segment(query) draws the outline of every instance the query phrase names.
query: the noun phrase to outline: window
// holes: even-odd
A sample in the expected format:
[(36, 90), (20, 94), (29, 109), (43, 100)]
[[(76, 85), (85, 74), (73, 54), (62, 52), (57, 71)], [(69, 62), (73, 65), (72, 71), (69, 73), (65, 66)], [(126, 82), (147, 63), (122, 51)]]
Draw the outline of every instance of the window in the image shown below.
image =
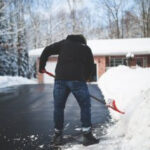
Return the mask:
[(147, 67), (147, 58), (144, 57), (143, 62), (143, 67)]
[(143, 60), (141, 59), (137, 59), (136, 62), (137, 65), (142, 67), (143, 65)]
[(143, 67), (147, 67), (147, 58), (145, 57), (137, 57), (136, 60), (136, 65)]
[(110, 61), (109, 66), (113, 67), (114, 66), (123, 65), (127, 65), (126, 58), (110, 58)]

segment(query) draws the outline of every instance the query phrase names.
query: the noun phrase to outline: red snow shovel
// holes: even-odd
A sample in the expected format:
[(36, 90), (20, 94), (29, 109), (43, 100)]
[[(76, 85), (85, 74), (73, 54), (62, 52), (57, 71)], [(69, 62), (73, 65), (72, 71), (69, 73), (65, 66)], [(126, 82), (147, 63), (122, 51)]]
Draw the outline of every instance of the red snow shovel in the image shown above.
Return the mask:
[[(111, 99), (109, 99), (110, 101), (107, 105), (103, 100), (99, 99), (96, 97), (92, 95), (89, 96), (91, 97), (97, 101), (103, 104), (109, 108), (110, 108), (119, 113), (124, 114), (126, 113), (122, 111), (121, 111), (117, 108), (115, 100)], [(42, 73), (45, 73), (49, 75), (50, 76), (54, 77), (55, 79), (55, 75), (54, 75), (51, 73), (45, 70), (42, 70)]]

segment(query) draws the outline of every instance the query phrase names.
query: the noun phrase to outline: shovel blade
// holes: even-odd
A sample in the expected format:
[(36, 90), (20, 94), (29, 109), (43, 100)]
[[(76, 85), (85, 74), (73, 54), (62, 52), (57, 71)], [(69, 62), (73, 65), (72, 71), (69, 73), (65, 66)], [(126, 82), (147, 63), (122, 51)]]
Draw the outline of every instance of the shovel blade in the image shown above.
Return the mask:
[(106, 106), (114, 110), (119, 113), (124, 114), (126, 113), (118, 109), (118, 106), (117, 108), (115, 100), (113, 100), (107, 105)]

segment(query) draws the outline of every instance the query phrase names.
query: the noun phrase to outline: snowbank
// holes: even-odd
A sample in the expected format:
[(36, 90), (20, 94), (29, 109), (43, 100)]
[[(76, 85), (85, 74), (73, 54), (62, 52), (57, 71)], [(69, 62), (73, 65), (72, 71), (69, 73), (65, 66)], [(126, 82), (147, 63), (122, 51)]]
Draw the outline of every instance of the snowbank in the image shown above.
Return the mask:
[(0, 76), (0, 88), (4, 88), (10, 86), (22, 84), (36, 84), (37, 82), (33, 80), (30, 80), (26, 78), (20, 77), (16, 76), (18, 77), (6, 76)]
[(107, 134), (102, 138), (99, 144), (91, 146), (87, 148), (80, 145), (75, 146), (70, 150), (75, 150), (79, 149), (86, 150), (90, 150), (94, 149), (97, 150), (101, 149), (106, 150), (150, 150), (150, 113), (150, 68), (140, 68), (132, 69), (124, 66), (120, 66), (109, 70), (101, 77), (98, 83), (106, 99), (109, 98), (114, 98), (116, 101), (116, 103), (120, 109), (125, 111), (127, 113), (124, 115), (120, 115), (119, 113), (115, 112), (110, 109), (110, 111), (112, 118), (116, 123), (108, 128)]
[[(109, 98), (113, 98), (116, 100), (117, 104), (120, 109), (125, 111), (128, 112), (130, 107), (135, 107), (135, 101), (132, 99), (137, 99), (138, 95), (139, 96), (145, 91), (150, 88), (150, 69), (148, 68), (146, 69), (138, 67), (136, 69), (132, 69), (125, 66), (118, 66), (120, 67), (116, 67), (109, 70), (101, 77), (98, 84), (102, 91), (104, 95), (106, 100)], [(118, 119), (121, 115), (113, 111), (111, 111), (112, 116), (114, 119)]]
[(123, 116), (115, 112), (110, 110), (113, 119), (118, 121), (115, 125), (108, 130), (108, 132), (109, 136), (114, 137), (122, 137), (120, 141), (123, 143), (118, 144), (118, 148), (121, 150), (149, 150), (150, 148), (150, 142), (149, 144), (150, 136), (150, 82), (150, 69), (148, 68), (140, 68), (132, 69), (124, 66), (121, 66), (117, 67), (107, 71), (107, 73), (103, 75), (101, 79), (99, 81), (99, 86), (102, 90), (106, 98), (111, 97), (115, 99), (117, 104), (120, 109), (125, 111), (127, 113)]

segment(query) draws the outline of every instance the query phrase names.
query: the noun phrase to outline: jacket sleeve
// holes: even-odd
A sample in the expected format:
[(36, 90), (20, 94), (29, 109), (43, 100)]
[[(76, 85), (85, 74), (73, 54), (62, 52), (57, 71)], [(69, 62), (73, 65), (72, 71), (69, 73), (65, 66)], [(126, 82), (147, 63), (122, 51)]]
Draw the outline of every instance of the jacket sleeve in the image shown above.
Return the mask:
[(90, 48), (88, 48), (87, 59), (87, 80), (90, 80), (92, 77), (92, 75), (94, 71), (94, 60), (92, 52)]
[(45, 48), (42, 53), (40, 57), (39, 70), (39, 71), (41, 74), (43, 69), (44, 71), (46, 64), (46, 63), (48, 59), (48, 57), (52, 55), (56, 55), (60, 53), (61, 48), (61, 44), (62, 44), (64, 40), (60, 41), (50, 45), (50, 46), (45, 47)]

